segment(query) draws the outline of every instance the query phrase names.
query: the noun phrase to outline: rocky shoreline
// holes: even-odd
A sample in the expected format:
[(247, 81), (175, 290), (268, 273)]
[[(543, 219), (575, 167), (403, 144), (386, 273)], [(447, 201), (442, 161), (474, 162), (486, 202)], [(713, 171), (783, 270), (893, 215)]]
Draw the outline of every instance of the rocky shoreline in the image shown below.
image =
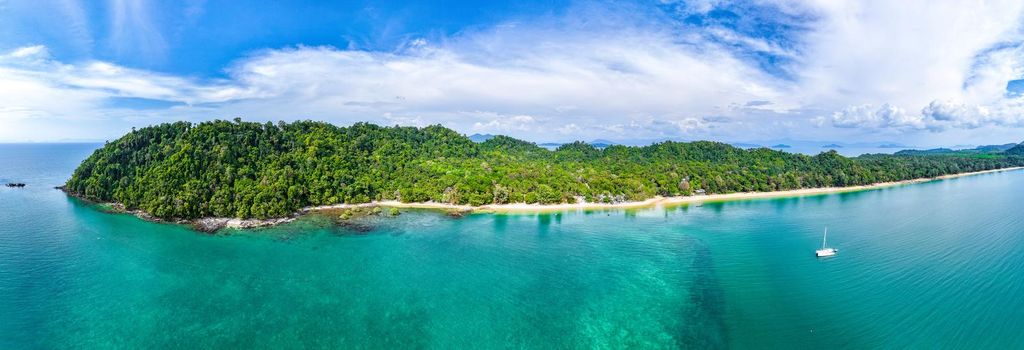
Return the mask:
[(143, 220), (161, 223), (172, 223), (189, 226), (197, 231), (207, 233), (214, 233), (224, 228), (243, 229), (249, 229), (273, 226), (293, 221), (297, 218), (297, 214), (290, 217), (267, 219), (247, 219), (233, 218), (211, 217), (192, 219), (164, 219), (153, 216), (141, 210), (127, 210), (121, 203), (102, 203), (108, 206), (112, 212), (131, 214)]
[[(213, 233), (225, 228), (249, 229), (273, 226), (293, 221), (311, 212), (341, 210), (341, 220), (348, 220), (352, 214), (358, 215), (360, 211), (382, 207), (443, 210), (449, 217), (458, 218), (473, 212), (493, 212), (512, 213), (516, 212), (537, 213), (546, 211), (638, 208), (712, 201), (722, 201), (812, 195), (866, 190), (996, 172), (1022, 170), (1024, 167), (1010, 167), (1006, 168), (946, 175), (932, 178), (923, 178), (858, 186), (841, 187), (809, 188), (783, 191), (718, 194), (675, 197), (655, 197), (643, 201), (608, 204), (602, 203), (550, 204), (545, 205), (524, 203), (495, 205), (471, 206), (429, 202), (419, 203), (405, 203), (394, 201), (385, 201), (355, 204), (338, 204), (303, 208), (287, 217), (268, 219), (250, 219), (211, 217), (192, 219), (175, 219), (167, 220), (155, 217), (141, 210), (128, 210), (120, 203), (99, 203), (108, 207), (111, 212), (134, 214), (141, 219), (153, 222), (166, 222), (187, 225), (200, 232)], [(97, 203), (69, 192), (62, 186), (56, 188), (73, 197), (93, 203)]]
[(73, 193), (68, 192), (62, 185), (54, 188), (60, 190), (68, 195), (77, 199), (104, 206), (107, 211), (114, 213), (130, 214), (146, 221), (160, 223), (171, 223), (189, 226), (196, 231), (207, 233), (214, 233), (224, 228), (241, 229), (250, 229), (273, 226), (293, 221), (299, 217), (302, 213), (296, 213), (289, 217), (266, 219), (252, 219), (209, 217), (193, 219), (165, 219), (154, 216), (142, 210), (128, 210), (122, 203), (106, 203), (96, 202)]
[(205, 218), (190, 220), (189, 224), (198, 231), (202, 232), (213, 233), (223, 228), (244, 229), (248, 229), (272, 226), (294, 221), (297, 217), (280, 218), (274, 219), (252, 219), (222, 218), (212, 217), (210, 218)]

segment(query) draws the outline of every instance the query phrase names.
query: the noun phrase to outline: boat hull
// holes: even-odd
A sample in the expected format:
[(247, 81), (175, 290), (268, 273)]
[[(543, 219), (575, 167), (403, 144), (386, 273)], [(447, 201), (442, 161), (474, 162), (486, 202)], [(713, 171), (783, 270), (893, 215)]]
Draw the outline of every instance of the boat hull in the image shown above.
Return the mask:
[(824, 249), (816, 250), (815, 254), (816, 256), (817, 257), (824, 257), (833, 256), (837, 254), (837, 249), (831, 248), (828, 248)]

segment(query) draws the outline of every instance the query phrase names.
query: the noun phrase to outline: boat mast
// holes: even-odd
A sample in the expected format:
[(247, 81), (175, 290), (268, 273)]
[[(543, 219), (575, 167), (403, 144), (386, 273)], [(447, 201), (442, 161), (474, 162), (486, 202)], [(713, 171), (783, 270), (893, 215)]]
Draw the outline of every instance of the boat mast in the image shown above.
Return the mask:
[(826, 249), (827, 229), (827, 227), (825, 227), (825, 230), (823, 238), (823, 242), (822, 249)]

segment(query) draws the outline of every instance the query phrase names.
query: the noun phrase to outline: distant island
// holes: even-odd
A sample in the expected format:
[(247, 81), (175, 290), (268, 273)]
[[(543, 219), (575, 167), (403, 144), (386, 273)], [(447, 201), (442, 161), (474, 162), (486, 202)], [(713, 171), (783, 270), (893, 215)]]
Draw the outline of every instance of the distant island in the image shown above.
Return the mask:
[(1016, 147), (1020, 147), (1020, 144), (1010, 143), (1009, 144), (995, 145), (991, 145), (979, 146), (974, 149), (980, 152), (993, 153), (1003, 152), (1008, 151)]
[(980, 156), (989, 155), (994, 156), (1019, 155), (1024, 155), (1024, 144), (1020, 144), (1010, 143), (1011, 144), (991, 145), (985, 145), (972, 148), (962, 149), (956, 150), (948, 148), (938, 148), (923, 150), (904, 150), (894, 153), (897, 155), (956, 155), (971, 156), (969, 155)]
[(949, 154), (964, 153), (966, 152), (955, 151), (951, 149), (947, 148), (934, 148), (936, 149), (920, 150), (902, 150), (895, 153), (897, 155), (932, 155)]
[(831, 144), (827, 144), (822, 146), (822, 148), (834, 149), (837, 148), (843, 148), (843, 146), (838, 144), (833, 143)]
[(924, 178), (1024, 165), (1021, 146), (1012, 147), (1005, 154), (871, 155), (848, 158), (831, 151), (809, 156), (762, 148), (746, 150), (717, 142), (664, 142), (642, 147), (610, 145), (602, 149), (583, 142), (565, 144), (552, 151), (522, 140), (496, 135), (479, 143), (443, 126), (413, 127), (383, 127), (363, 122), (343, 128), (325, 122), (255, 123), (239, 121), (178, 122), (137, 129), (103, 146), (82, 162), (64, 186), (65, 192), (91, 201), (113, 203), (163, 219), (230, 218), (286, 218), (305, 207), (390, 201), (405, 203), (439, 203), (470, 206), (516, 203), (619, 203), (664, 197), (855, 186)]
[(791, 148), (791, 146), (786, 144), (777, 144), (775, 145), (774, 145), (770, 148)]
[(484, 142), (494, 137), (496, 135), (488, 134), (477, 134), (479, 133), (468, 136), (468, 137), (471, 141), (479, 143)]

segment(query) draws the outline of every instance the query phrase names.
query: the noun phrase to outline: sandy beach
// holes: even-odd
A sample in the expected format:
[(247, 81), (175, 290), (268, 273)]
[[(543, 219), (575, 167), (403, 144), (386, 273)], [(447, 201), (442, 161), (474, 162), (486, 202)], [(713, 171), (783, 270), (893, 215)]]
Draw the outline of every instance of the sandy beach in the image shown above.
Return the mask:
[(610, 204), (606, 203), (595, 203), (531, 204), (526, 203), (494, 204), (480, 206), (458, 205), (432, 202), (410, 203), (404, 203), (396, 201), (385, 201), (357, 204), (342, 204), (304, 208), (302, 212), (322, 210), (380, 206), (389, 207), (452, 210), (463, 211), (507, 213), (529, 213), (572, 210), (592, 210), (626, 208), (639, 208), (652, 207), (660, 205), (672, 205), (692, 203), (713, 202), (786, 197), (794, 197), (869, 190), (904, 185), (997, 172), (1013, 171), (1024, 169), (1024, 166), (965, 173), (946, 175), (939, 177), (880, 183), (859, 186), (812, 188), (766, 192), (740, 192), (736, 193), (670, 197), (655, 197), (642, 201), (626, 202)]

